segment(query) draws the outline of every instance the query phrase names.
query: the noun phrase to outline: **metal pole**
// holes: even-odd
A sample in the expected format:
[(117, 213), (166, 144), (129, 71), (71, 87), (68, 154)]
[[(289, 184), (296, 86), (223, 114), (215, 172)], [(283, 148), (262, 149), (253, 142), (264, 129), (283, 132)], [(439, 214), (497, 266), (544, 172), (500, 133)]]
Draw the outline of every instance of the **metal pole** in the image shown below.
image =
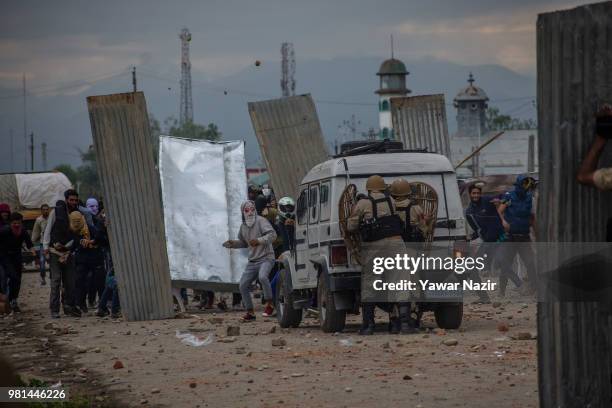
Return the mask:
[(34, 169), (34, 136), (33, 132), (31, 132), (30, 137), (30, 150), (31, 166), (31, 170), (33, 173)]
[(11, 127), (9, 131), (10, 137), (10, 164), (11, 172), (14, 172), (14, 145), (13, 130)]
[(42, 170), (45, 171), (47, 171), (47, 146), (46, 142), (43, 142), (41, 145), (42, 166)]
[(485, 147), (491, 143), (496, 139), (503, 134), (504, 134), (504, 131), (502, 131), (490, 138), (489, 140), (479, 147), (456, 166), (455, 165), (455, 170), (460, 167), (466, 162), (469, 160), (476, 154)]
[(137, 92), (137, 86), (136, 71), (136, 67), (134, 66), (132, 70), (132, 76), (133, 92)]
[(533, 135), (529, 135), (528, 144), (527, 170), (529, 173), (533, 173), (535, 170), (535, 136)]
[(24, 171), (27, 171), (27, 126), (26, 103), (26, 77), (24, 72), (23, 75), (23, 121), (24, 143)]

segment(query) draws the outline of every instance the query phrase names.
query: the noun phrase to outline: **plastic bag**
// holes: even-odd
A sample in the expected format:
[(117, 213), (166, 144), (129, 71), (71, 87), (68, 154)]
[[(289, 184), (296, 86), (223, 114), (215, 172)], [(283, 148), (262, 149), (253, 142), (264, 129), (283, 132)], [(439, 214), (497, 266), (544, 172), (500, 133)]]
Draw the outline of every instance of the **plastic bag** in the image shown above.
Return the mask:
[(193, 334), (188, 332), (182, 333), (177, 330), (176, 333), (176, 337), (180, 339), (183, 344), (189, 345), (194, 347), (207, 346), (213, 343), (215, 338), (214, 333), (211, 333), (204, 339)]

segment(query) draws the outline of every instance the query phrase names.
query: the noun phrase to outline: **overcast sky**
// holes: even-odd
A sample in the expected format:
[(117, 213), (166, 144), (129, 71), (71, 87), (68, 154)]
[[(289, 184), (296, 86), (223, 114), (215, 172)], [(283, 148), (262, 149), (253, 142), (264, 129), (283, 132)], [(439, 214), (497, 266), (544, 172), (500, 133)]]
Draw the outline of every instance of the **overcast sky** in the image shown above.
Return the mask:
[[(500, 64), (521, 73), (535, 75), (535, 25), (537, 13), (572, 7), (588, 2), (567, 0), (475, 0), (467, 1), (445, 0), (307, 0), (260, 0), (256, 1), (216, 0), (162, 1), (158, 0), (52, 1), (4, 1), (0, 18), (0, 88), (19, 88), (22, 71), (27, 74), (29, 84), (42, 90), (77, 79), (98, 79), (135, 65), (157, 72), (179, 76), (177, 66), (180, 53), (178, 33), (184, 25), (194, 34), (191, 49), (194, 80), (211, 80), (237, 72), (257, 59), (277, 63), (281, 41), (293, 41), (298, 59), (328, 59), (337, 56), (385, 56), (389, 54), (389, 35), (394, 34), (396, 55), (402, 58), (436, 57), (467, 65)], [(79, 92), (83, 89), (63, 89), (62, 92)]]

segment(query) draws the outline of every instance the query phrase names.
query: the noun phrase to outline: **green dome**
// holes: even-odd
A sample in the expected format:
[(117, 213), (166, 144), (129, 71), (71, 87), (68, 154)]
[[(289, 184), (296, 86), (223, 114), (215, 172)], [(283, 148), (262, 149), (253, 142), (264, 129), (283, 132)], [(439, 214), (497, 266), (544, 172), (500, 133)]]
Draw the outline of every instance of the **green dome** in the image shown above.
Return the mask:
[(404, 63), (402, 61), (392, 58), (383, 62), (380, 67), (376, 75), (396, 75), (401, 74), (405, 75), (409, 74)]

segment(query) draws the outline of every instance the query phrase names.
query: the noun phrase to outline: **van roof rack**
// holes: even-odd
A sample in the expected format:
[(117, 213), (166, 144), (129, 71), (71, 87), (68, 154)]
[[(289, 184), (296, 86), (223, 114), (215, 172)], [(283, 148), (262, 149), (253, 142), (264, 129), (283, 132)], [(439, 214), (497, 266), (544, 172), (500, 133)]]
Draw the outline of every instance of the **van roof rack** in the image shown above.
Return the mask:
[(341, 152), (333, 157), (334, 158), (353, 156), (365, 154), (388, 153), (427, 153), (427, 149), (417, 149), (409, 150), (403, 149), (403, 143), (400, 141), (392, 141), (388, 139), (385, 139), (381, 141), (352, 141), (341, 144)]

